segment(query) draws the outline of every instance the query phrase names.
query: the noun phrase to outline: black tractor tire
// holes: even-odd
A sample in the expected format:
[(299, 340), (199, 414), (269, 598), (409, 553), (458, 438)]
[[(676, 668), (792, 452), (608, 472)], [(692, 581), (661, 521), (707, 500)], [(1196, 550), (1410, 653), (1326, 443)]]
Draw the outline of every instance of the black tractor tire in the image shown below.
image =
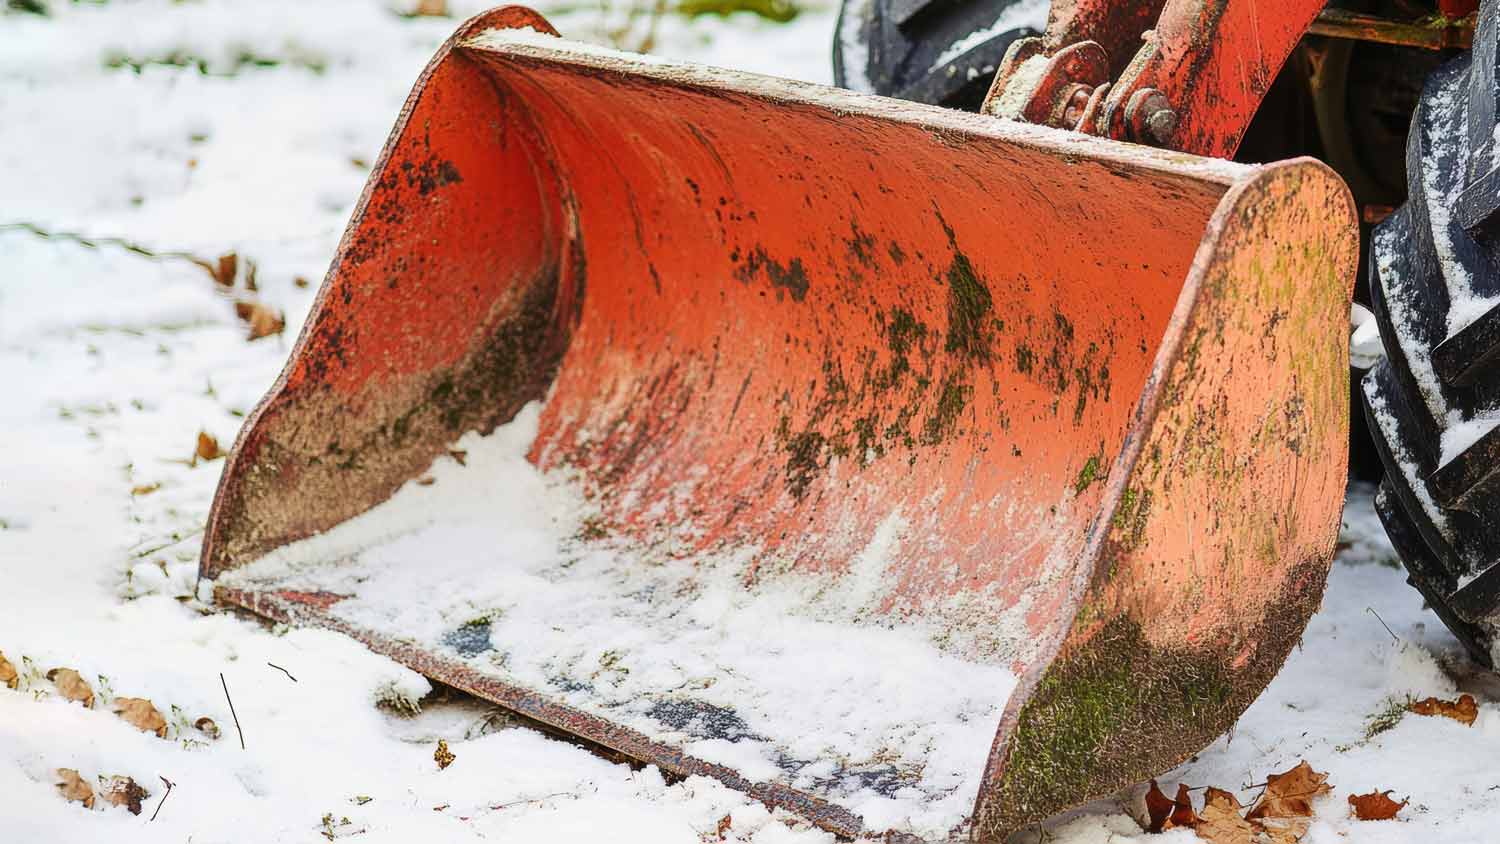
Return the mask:
[(1041, 34), (1048, 6), (1047, 0), (843, 0), (834, 36), (833, 51), (834, 81), (838, 86), (934, 105), (977, 111), (1008, 46), (1018, 38)]
[(1375, 229), (1370, 251), (1370, 292), (1386, 356), (1361, 382), (1366, 416), (1385, 470), (1376, 501), (1377, 511), (1408, 572), (1408, 579), (1479, 663), (1495, 667), (1494, 647), (1500, 643), (1500, 477), (1500, 339), (1500, 173), (1497, 146), (1497, 22), (1500, 0), (1485, 0), (1471, 51), (1441, 66), (1429, 76), (1409, 130), (1406, 156), (1407, 200)]

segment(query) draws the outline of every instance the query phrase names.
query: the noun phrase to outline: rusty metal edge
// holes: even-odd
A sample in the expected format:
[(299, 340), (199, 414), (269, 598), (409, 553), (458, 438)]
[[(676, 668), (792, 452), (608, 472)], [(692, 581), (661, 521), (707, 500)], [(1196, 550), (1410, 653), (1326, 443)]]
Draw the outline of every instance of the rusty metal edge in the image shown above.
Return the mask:
[(673, 87), (713, 93), (748, 95), (772, 103), (821, 109), (841, 118), (869, 118), (919, 127), (959, 143), (965, 139), (999, 141), (1051, 155), (1067, 162), (1083, 156), (1102, 164), (1117, 165), (1174, 178), (1188, 178), (1226, 186), (1248, 177), (1259, 166), (1118, 141), (1073, 131), (843, 89), (820, 84), (681, 61), (642, 57), (559, 37), (544, 41), (533, 36), (498, 33), (485, 38), (477, 31), (457, 45), (459, 50), (487, 53), (496, 60), (571, 65), (591, 72), (642, 77)]
[[(277, 622), (334, 631), (354, 638), (376, 653), (386, 656), (428, 677), (497, 704), (530, 719), (679, 776), (702, 776), (711, 778), (773, 808), (781, 808), (801, 816), (819, 828), (844, 838), (855, 838), (867, 833), (861, 819), (850, 811), (798, 789), (774, 783), (749, 781), (731, 768), (702, 760), (640, 733), (575, 708), (528, 688), (501, 681), (482, 673), (456, 659), (446, 659), (416, 645), (339, 619), (326, 609), (337, 600), (295, 601), (276, 593), (214, 585), (215, 603), (233, 605)], [(890, 844), (924, 844), (924, 839), (902, 833), (886, 832), (881, 839)]]
[(198, 582), (234, 565), (217, 564), (211, 557), (218, 545), (217, 537), (229, 488), (238, 481), (244, 444), (267, 410), (281, 394), (315, 327), (314, 317), (323, 311), (332, 292), (330, 283), (352, 246), (360, 223), (365, 216), (373, 193), (432, 75), (462, 41), (477, 32), (492, 29), (528, 27), (556, 35), (555, 29), (539, 14), (522, 6), (505, 6), (483, 12), (464, 22), (438, 49), (416, 80), (384, 143), (350, 216), (331, 261), (308, 312), (309, 316), (292, 346), (277, 378), (246, 417), (228, 454), (206, 519), (199, 560)]
[[(1001, 718), (971, 818), (975, 821), (975, 840), (1001, 840), (1018, 829), (1005, 831), (997, 838), (978, 826), (1003, 788), (1010, 736), (1019, 724), (1022, 711), (1069, 640), (1078, 611), (1095, 577), (1115, 515), (1159, 415), (1162, 393), (1180, 354), (1184, 332), (1198, 303), (1199, 293), (1213, 262), (1213, 256), (1232, 217), (1242, 213), (1241, 198), (1259, 182), (1274, 179), (1287, 169), (1304, 169), (1344, 183), (1335, 171), (1322, 161), (1305, 156), (1257, 166), (1249, 176), (1233, 184), (1219, 200), (1197, 250), (1148, 377), (1120, 451), (1109, 472), (1099, 516), (1091, 526), (1086, 543), (1083, 562), (1076, 570), (1065, 607), (1069, 618), (1060, 635), (1044, 645), (1032, 667), (1020, 677)], [(1074, 805), (1111, 796), (1117, 788), (1081, 796)], [(1345, 200), (1350, 221), (1357, 220), (1353, 198), (1345, 186)], [(1198, 751), (1182, 752), (1179, 764)], [(1334, 552), (1331, 541), (1327, 556), (1330, 563)]]

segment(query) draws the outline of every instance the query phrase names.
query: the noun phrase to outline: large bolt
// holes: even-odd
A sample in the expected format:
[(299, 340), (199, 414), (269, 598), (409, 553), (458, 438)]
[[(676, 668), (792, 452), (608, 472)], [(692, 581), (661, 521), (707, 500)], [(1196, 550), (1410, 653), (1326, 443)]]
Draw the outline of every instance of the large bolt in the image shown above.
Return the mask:
[(1171, 141), (1178, 123), (1178, 117), (1164, 94), (1158, 90), (1146, 87), (1132, 94), (1127, 105), (1127, 119), (1135, 139), (1139, 141), (1153, 142), (1159, 145), (1165, 145)]

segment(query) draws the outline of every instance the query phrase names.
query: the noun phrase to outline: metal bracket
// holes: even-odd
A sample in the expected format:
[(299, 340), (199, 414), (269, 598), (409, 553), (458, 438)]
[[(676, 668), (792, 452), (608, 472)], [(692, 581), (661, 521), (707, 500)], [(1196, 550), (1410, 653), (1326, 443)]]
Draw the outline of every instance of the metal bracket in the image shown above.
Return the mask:
[(1241, 0), (1055, 0), (1044, 36), (1014, 41), (1001, 64), (982, 110), (987, 114), (1216, 157), (1231, 157), (1277, 72), (1322, 9), (1326, 0), (1287, 0), (1272, 10)]

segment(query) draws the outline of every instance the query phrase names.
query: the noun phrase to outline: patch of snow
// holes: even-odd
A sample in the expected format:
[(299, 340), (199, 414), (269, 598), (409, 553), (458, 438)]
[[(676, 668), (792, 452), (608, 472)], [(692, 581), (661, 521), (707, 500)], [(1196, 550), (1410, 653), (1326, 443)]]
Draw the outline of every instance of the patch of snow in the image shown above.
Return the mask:
[(1350, 363), (1353, 368), (1364, 370), (1371, 368), (1384, 357), (1384, 351), (1379, 332), (1378, 324), (1373, 315), (1368, 309), (1357, 303), (1351, 303), (1351, 312)]
[(788, 575), (747, 590), (743, 583), (755, 549), (677, 559), (606, 538), (586, 538), (592, 507), (580, 484), (539, 472), (526, 458), (537, 428), (541, 405), (533, 403), (487, 438), (470, 433), (454, 446), (466, 452), (465, 466), (446, 460), (433, 468), (431, 485), (410, 483), (384, 504), (321, 535), (287, 546), (219, 580), (236, 587), (319, 591), (352, 596), (333, 606), (337, 618), (467, 660), (476, 669), (618, 723), (705, 759), (736, 767), (754, 780), (776, 781), (817, 794), (860, 815), (870, 827), (939, 837), (960, 824), (972, 809), (999, 718), (1016, 680), (1006, 667), (946, 655), (935, 642), (942, 634), (910, 620), (877, 622), (878, 597), (887, 590), (890, 560), (909, 528), (898, 512), (884, 519), (840, 579)]
[(854, 91), (873, 93), (875, 88), (868, 75), (869, 47), (864, 35), (864, 28), (869, 19), (870, 11), (875, 0), (849, 0), (844, 6), (836, 34), (842, 54), (844, 82), (846, 87)]
[(971, 49), (997, 36), (1019, 29), (1030, 29), (1039, 32), (1045, 30), (1051, 0), (1016, 0), (1001, 12), (992, 24), (977, 30), (958, 40), (936, 58), (929, 69), (934, 71), (965, 54)]
[(1444, 465), (1451, 461), (1500, 424), (1500, 407), (1483, 412), (1470, 419), (1450, 423), (1448, 427), (1443, 431), (1441, 439), (1441, 457), (1438, 465)]
[(1403, 475), (1414, 481), (1409, 485), (1426, 514), (1440, 532), (1451, 538), (1452, 530), (1445, 513), (1432, 497), (1428, 489), (1418, 460), (1396, 435), (1400, 423), (1383, 396), (1375, 395), (1370, 397), (1368, 405), (1376, 424), (1382, 429), (1384, 438)]

